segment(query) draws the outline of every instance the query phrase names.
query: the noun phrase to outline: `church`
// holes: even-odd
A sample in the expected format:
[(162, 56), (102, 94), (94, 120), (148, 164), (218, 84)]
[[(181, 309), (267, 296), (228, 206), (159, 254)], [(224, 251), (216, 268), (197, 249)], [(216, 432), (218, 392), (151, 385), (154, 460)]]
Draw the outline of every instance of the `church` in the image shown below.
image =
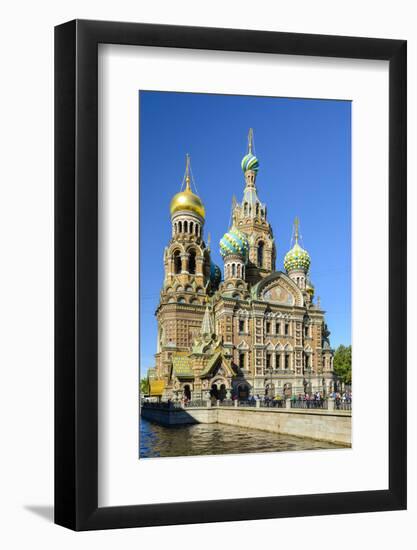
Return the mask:
[(252, 396), (287, 397), (320, 391), (325, 396), (337, 387), (337, 378), (333, 371), (333, 355), (324, 314), (309, 275), (311, 257), (300, 244), (299, 221), (295, 218), (291, 248), (285, 256), (283, 270), (276, 270), (276, 244), (272, 228), (268, 221), (267, 208), (258, 195), (257, 181), (259, 162), (253, 151), (253, 133), (251, 128), (248, 138), (248, 150), (241, 163), (244, 179), (243, 197), (240, 203), (233, 199), (231, 225), (220, 241), (220, 251), (223, 261), (223, 272), (211, 259), (210, 237), (204, 241), (205, 207), (194, 188), (189, 156), (186, 160), (185, 176), (180, 190), (172, 199), (170, 206), (172, 232), (170, 240), (164, 251), (164, 279), (156, 312), (158, 327), (155, 366), (148, 370), (149, 395), (162, 400), (240, 399), (245, 400)]

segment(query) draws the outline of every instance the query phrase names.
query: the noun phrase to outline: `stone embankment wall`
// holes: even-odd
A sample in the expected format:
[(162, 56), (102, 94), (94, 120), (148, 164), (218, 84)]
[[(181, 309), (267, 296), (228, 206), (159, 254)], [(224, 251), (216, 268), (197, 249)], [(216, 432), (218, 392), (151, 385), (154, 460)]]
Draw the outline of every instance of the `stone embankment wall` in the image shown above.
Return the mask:
[(330, 411), (324, 410), (249, 408), (223, 407), (222, 406), (210, 408), (165, 409), (153, 408), (142, 408), (141, 414), (143, 418), (166, 426), (182, 424), (203, 423), (218, 423), (302, 437), (307, 437), (319, 440), (351, 446), (351, 413), (347, 411)]

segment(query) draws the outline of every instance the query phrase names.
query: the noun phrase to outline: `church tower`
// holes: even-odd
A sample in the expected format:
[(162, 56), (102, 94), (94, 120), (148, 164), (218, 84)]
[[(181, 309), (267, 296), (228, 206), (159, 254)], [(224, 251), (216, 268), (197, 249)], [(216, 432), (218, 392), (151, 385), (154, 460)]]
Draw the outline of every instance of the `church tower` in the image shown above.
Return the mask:
[(168, 287), (178, 281), (182, 287), (191, 285), (194, 289), (199, 288), (203, 290), (210, 275), (210, 256), (203, 239), (203, 232), (205, 217), (205, 209), (200, 197), (191, 190), (191, 168), (189, 155), (187, 155), (184, 179), (180, 192), (173, 197), (170, 207), (172, 230), (172, 237), (169, 245), (165, 250), (164, 260), (165, 272), (165, 279), (164, 286)]
[(247, 236), (249, 247), (246, 271), (246, 279), (249, 284), (254, 284), (264, 277), (275, 271), (276, 249), (272, 229), (267, 220), (267, 212), (266, 205), (261, 202), (257, 194), (256, 179), (259, 168), (259, 161), (254, 154), (253, 131), (251, 128), (248, 135), (248, 152), (243, 158), (241, 164), (245, 180), (243, 199), (240, 204), (234, 202), (232, 211), (233, 225)]
[(192, 348), (194, 340), (200, 329), (206, 308), (207, 301), (220, 282), (220, 270), (211, 260), (209, 247), (205, 242), (203, 236), (205, 217), (205, 209), (203, 203), (197, 193), (192, 175), (190, 158), (187, 154), (184, 178), (179, 192), (172, 198), (170, 206), (171, 226), (171, 239), (164, 251), (164, 279), (156, 314), (158, 325), (156, 364), (158, 373), (168, 381), (171, 371), (173, 353), (188, 353)]

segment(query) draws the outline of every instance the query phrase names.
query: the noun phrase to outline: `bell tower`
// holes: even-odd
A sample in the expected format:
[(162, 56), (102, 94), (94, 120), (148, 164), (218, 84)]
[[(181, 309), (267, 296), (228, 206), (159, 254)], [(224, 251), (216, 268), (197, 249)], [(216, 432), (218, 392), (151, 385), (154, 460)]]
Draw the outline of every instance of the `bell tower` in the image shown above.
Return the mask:
[(205, 208), (199, 196), (191, 190), (191, 185), (193, 181), (189, 154), (186, 158), (186, 165), (184, 177), (180, 192), (173, 197), (170, 207), (171, 219), (171, 240), (164, 253), (164, 265), (165, 271), (164, 288), (168, 288), (175, 284), (180, 283), (180, 291), (186, 285), (191, 286), (193, 290), (199, 289), (201, 294), (210, 276), (210, 252), (203, 239), (203, 232), (205, 217)]
[(276, 249), (272, 228), (267, 220), (267, 209), (265, 204), (260, 201), (257, 193), (256, 180), (259, 168), (259, 162), (254, 153), (254, 136), (252, 127), (248, 134), (248, 151), (241, 161), (241, 165), (245, 180), (245, 185), (242, 203), (233, 203), (233, 222), (236, 227), (247, 235), (249, 246), (248, 260), (246, 270), (246, 280), (251, 284), (255, 284), (262, 278), (275, 271)]

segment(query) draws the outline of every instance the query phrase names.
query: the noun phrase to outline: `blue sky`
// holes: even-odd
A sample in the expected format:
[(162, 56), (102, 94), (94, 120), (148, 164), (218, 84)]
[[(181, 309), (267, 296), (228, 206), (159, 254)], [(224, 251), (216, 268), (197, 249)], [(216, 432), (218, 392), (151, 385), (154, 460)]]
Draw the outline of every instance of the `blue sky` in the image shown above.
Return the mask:
[(154, 316), (163, 279), (163, 251), (170, 238), (171, 230), (169, 207), (172, 196), (179, 191), (184, 174), (186, 153), (190, 154), (193, 173), (198, 192), (206, 208), (205, 238), (211, 233), (212, 259), (223, 269), (217, 243), (228, 228), (233, 194), (241, 201), (245, 181), (239, 164), (247, 149), (247, 136), (250, 126), (254, 129), (255, 153), (261, 163), (257, 178), (258, 196), (268, 207), (268, 220), (272, 225), (277, 247), (277, 270), (283, 270), (283, 257), (290, 247), (294, 217), (299, 217), (303, 245), (311, 255), (310, 275), (328, 322), (332, 347), (351, 344), (351, 102), (344, 101), (299, 99), (141, 91), (139, 95), (140, 121), (140, 313), (140, 354), (142, 375), (154, 362), (157, 324)]

